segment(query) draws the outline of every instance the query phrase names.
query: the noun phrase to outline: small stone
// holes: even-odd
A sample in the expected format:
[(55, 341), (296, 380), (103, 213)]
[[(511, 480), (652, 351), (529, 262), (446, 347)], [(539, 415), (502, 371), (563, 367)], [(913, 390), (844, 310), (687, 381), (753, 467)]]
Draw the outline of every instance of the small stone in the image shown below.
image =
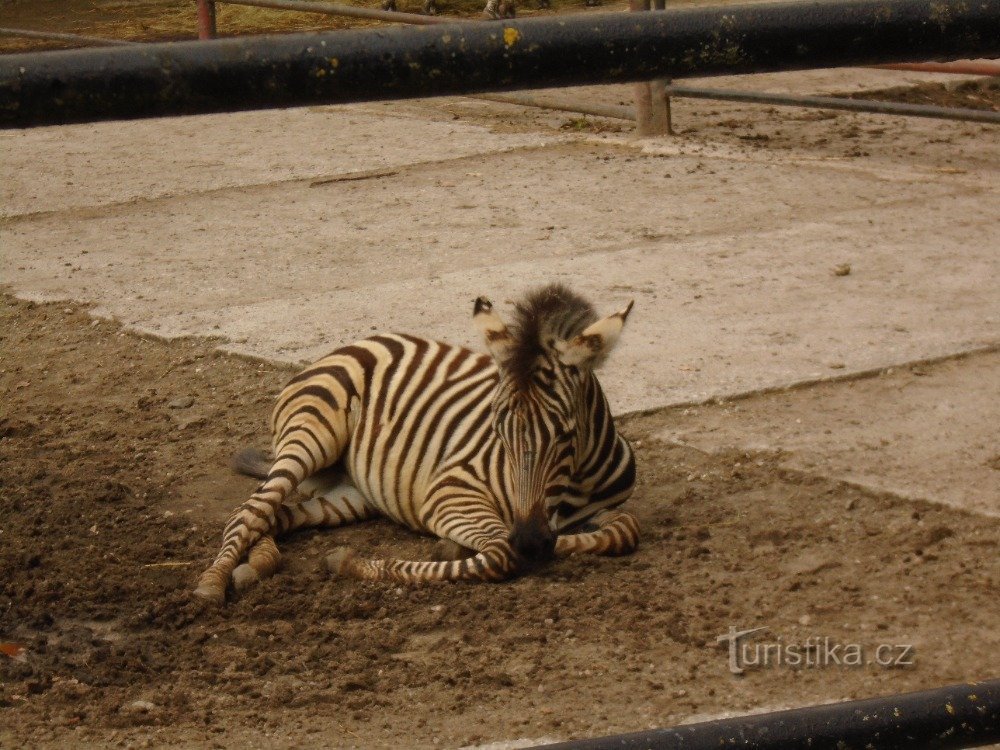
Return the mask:
[(141, 714), (150, 713), (156, 710), (156, 705), (150, 701), (140, 700), (136, 700), (123, 707), (123, 710), (128, 713), (134, 713)]
[(681, 698), (686, 697), (688, 693), (685, 689), (677, 689), (672, 692), (672, 697), (677, 698)]
[(833, 268), (833, 272), (835, 276), (841, 277), (846, 276), (850, 274), (852, 269), (850, 264), (846, 263), (839, 264)]
[(179, 397), (168, 402), (168, 408), (175, 409), (185, 409), (191, 407), (194, 402), (194, 398), (189, 396), (184, 397)]
[(847, 511), (853, 511), (857, 506), (857, 498), (851, 498), (845, 503), (844, 508)]
[(798, 620), (799, 624), (803, 626), (808, 626), (811, 622), (811, 618), (808, 614), (801, 616)]

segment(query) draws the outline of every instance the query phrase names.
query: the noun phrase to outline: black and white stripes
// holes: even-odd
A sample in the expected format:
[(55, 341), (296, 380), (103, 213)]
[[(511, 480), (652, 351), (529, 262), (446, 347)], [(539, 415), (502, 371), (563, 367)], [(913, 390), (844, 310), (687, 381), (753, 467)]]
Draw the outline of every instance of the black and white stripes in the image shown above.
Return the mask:
[[(221, 602), (231, 581), (238, 590), (275, 571), (280, 557), (273, 537), (297, 528), (341, 525), (381, 514), (417, 531), (431, 533), (466, 551), (460, 559), (430, 562), (361, 559), (342, 548), (327, 558), (332, 571), (364, 579), (425, 580), (501, 580), (555, 556), (578, 552), (625, 553), (638, 544), (638, 527), (632, 515), (614, 510), (630, 496), (636, 472), (631, 449), (617, 432), (593, 368), (614, 344), (631, 307), (599, 321), (589, 304), (559, 285), (532, 292), (517, 306), (515, 323), (509, 330), (486, 299), (477, 300), (473, 317), (493, 357), (408, 335), (378, 335), (337, 350), (293, 377), (279, 396), (272, 415), (273, 461), (268, 468), (249, 469), (263, 480), (253, 495), (230, 516), (216, 560), (201, 576), (196, 595)], [(597, 523), (596, 531), (572, 533), (586, 522)]]

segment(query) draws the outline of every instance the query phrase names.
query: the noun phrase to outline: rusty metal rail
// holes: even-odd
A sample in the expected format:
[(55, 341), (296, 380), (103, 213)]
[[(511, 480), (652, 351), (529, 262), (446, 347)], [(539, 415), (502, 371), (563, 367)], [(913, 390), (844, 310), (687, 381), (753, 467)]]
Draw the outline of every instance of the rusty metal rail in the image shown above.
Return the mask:
[(701, 76), (1000, 55), (1000, 0), (983, 0), (957, 5), (941, 19), (937, 0), (830, 0), (817, 3), (757, 4), (677, 9), (649, 13), (585, 14), (503, 22), (342, 31), (10, 55), (0, 57), (0, 128), (362, 101)]
[(881, 69), (933, 73), (944, 73), (964, 75), (987, 76), (1000, 76), (1000, 61), (974, 60), (963, 60), (954, 62), (934, 63), (904, 63), (876, 66)]
[(959, 108), (823, 96), (796, 96), (747, 91), (708, 89), (680, 86), (668, 86), (666, 90), (670, 97), (692, 98), (772, 105), (836, 110), (963, 121), (1000, 124), (1000, 112), (967, 108)]
[(0, 28), (0, 36), (8, 36), (67, 42), (83, 45), (106, 46), (126, 46), (136, 44), (136, 42), (95, 37), (75, 34), (39, 31), (16, 28)]
[(465, 19), (454, 17), (424, 15), (412, 13), (389, 11), (325, 2), (314, 2), (310, 0), (214, 0), (214, 2), (223, 2), (230, 4), (307, 12), (320, 14), (360, 18), (417, 25), (436, 25), (461, 22)]

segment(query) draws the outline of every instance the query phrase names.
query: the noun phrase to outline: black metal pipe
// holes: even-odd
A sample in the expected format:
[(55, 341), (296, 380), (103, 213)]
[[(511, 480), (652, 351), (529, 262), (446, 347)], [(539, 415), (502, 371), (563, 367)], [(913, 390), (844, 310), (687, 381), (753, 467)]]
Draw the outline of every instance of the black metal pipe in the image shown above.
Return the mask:
[(878, 748), (882, 750), (970, 748), (1000, 742), (1000, 679), (883, 697), (809, 707), (600, 738), (578, 740), (543, 746), (545, 750), (701, 750), (736, 747), (752, 750), (810, 750)]
[(0, 127), (12, 127), (427, 96), (837, 66), (951, 59), (974, 56), (1000, 56), (1000, 0), (980, 0), (943, 4), (938, 0), (830, 0), (823, 2), (688, 8), (637, 14), (585, 14), (493, 23), (478, 22), (427, 27), (356, 30), (145, 45), (140, 47), (19, 54), (0, 57)]

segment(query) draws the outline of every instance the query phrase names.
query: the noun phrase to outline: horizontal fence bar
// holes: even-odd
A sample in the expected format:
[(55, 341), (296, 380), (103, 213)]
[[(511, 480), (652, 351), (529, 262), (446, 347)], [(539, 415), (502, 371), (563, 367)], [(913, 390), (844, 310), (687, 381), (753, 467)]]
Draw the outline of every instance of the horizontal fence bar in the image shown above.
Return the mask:
[(110, 39), (67, 33), (48, 32), (14, 28), (0, 28), (0, 36), (7, 36), (29, 38), (45, 40), (70, 42), (82, 45), (109, 46), (126, 46), (136, 44), (136, 42)]
[(520, 106), (533, 107), (615, 119), (635, 121), (636, 116), (635, 107), (623, 105), (612, 105), (590, 104), (585, 102), (560, 100), (545, 96), (540, 97), (529, 93), (512, 93), (508, 94), (481, 94), (474, 97), (477, 99)]
[(1000, 55), (1000, 0), (981, 0), (953, 5), (942, 15), (939, 0), (832, 0), (810, 3), (770, 3), (677, 9), (646, 13), (585, 14), (491, 23), (478, 22), (419, 28), (388, 28), (267, 36), (0, 56), (0, 127), (10, 127), (282, 107), (673, 78)]
[(464, 19), (442, 16), (434, 16), (392, 11), (388, 11), (323, 2), (313, 2), (309, 0), (215, 0), (230, 4), (306, 12), (329, 15), (351, 17), (417, 25), (436, 25), (459, 22)]
[[(672, 97), (741, 102), (754, 104), (851, 111), (869, 113), (986, 123), (1000, 125), (1000, 112), (967, 108), (958, 108), (832, 97), (780, 95), (763, 92), (698, 88), (683, 86), (669, 85), (665, 87), (666, 95)], [(512, 93), (477, 95), (477, 99), (522, 106), (534, 107), (608, 118), (632, 121), (636, 119), (635, 107), (623, 105), (604, 105), (562, 100), (532, 94)]]
[(1000, 741), (1000, 683), (999, 679), (890, 696), (724, 719), (676, 727), (593, 739), (586, 739), (541, 746), (535, 750), (702, 750), (735, 747), (757, 750), (831, 750), (843, 748), (876, 748), (890, 750), (972, 748)]
[(890, 64), (877, 66), (882, 69), (905, 71), (985, 76), (1000, 76), (1000, 62), (994, 61), (974, 61), (965, 60), (960, 61), (941, 63), (910, 63)]
[(967, 108), (957, 108), (883, 101), (822, 96), (799, 96), (747, 91), (708, 89), (680, 86), (668, 86), (666, 90), (669, 96), (677, 97), (729, 101), (771, 105), (837, 110), (941, 119), (1000, 124), (1000, 112)]

